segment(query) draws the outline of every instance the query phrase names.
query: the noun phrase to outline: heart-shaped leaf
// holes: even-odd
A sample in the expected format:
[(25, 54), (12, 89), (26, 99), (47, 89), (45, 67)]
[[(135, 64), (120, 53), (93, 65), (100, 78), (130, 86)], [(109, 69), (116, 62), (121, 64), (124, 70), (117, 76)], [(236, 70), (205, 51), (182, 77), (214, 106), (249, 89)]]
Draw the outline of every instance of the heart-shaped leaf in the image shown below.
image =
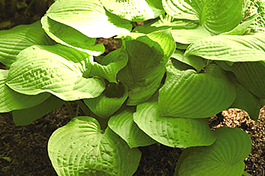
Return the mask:
[(248, 134), (240, 129), (223, 127), (215, 131), (217, 139), (213, 145), (206, 147), (199, 147), (186, 149), (182, 154), (178, 162), (176, 167), (175, 176), (189, 176), (194, 175), (213, 176), (242, 176), (245, 166), (244, 159), (248, 156), (251, 151), (251, 139)]
[(125, 45), (129, 58), (127, 65), (118, 73), (118, 78), (124, 85), (128, 87), (129, 93), (129, 99), (127, 103), (130, 105), (135, 105), (145, 101), (149, 99), (153, 95), (160, 85), (160, 84), (165, 72), (165, 65), (174, 51), (175, 49), (175, 43), (170, 31), (166, 30), (167, 31), (161, 31), (148, 34), (144, 36), (140, 36), (135, 40), (126, 41)]
[(180, 117), (191, 118), (205, 118), (209, 117), (226, 109), (234, 102), (236, 95), (235, 91), (234, 86), (226, 76), (224, 72), (221, 68), (216, 65), (210, 65), (206, 68), (205, 73), (196, 73), (196, 71), (191, 69), (185, 70), (179, 70), (172, 64), (167, 67), (167, 77), (164, 85), (159, 91), (159, 96), (158, 100), (160, 112), (162, 116)]
[(104, 134), (101, 132), (99, 123), (93, 118), (84, 116), (74, 118), (71, 122), (60, 128), (55, 131), (50, 138), (48, 144), (48, 152), (54, 168), (59, 176), (71, 176), (75, 175), (90, 176), (131, 176), (136, 170), (140, 161), (141, 153), (137, 148), (131, 150), (126, 143), (118, 136), (108, 128), (106, 130)]
[(71, 101), (79, 99), (97, 97), (104, 91), (104, 83), (100, 80), (96, 78), (87, 78), (81, 77), (91, 64), (89, 60), (89, 56), (86, 52), (81, 52), (72, 48), (61, 45), (55, 45), (53, 46), (32, 46), (22, 51), (18, 56), (16, 62), (12, 64), (6, 82), (9, 87), (18, 92), (29, 95), (36, 95), (43, 92), (49, 92), (66, 101)]
[(54, 44), (52, 40), (48, 37), (42, 29), (41, 25), (39, 21), (29, 25), (21, 25), (13, 28), (9, 30), (1, 30), (0, 33), (0, 62), (4, 64), (9, 67), (16, 59), (16, 57), (20, 51), (21, 51), (26, 48), (36, 44), (43, 45), (52, 45)]
[(156, 141), (155, 141), (142, 131), (136, 124), (133, 119), (134, 108), (128, 108), (114, 115), (109, 119), (108, 124), (109, 128), (112, 130), (117, 134), (124, 140), (126, 141), (130, 148), (138, 147), (143, 146), (147, 146), (156, 143)]
[(158, 142), (164, 145), (171, 147), (180, 147), (203, 146), (207, 146), (212, 144), (215, 140), (213, 133), (210, 129), (208, 125), (208, 119), (194, 119), (171, 117), (164, 117), (159, 115), (158, 103), (153, 100), (149, 101), (144, 103), (137, 106), (137, 110), (134, 114), (134, 119), (135, 123), (139, 126), (139, 128), (152, 138)]
[[(105, 9), (99, 0), (74, 0), (76, 1), (68, 0), (61, 0), (55, 2), (49, 9), (46, 13), (46, 15), (42, 18), (46, 18), (46, 16), (58, 22), (69, 26), (92, 38), (103, 37), (108, 38), (118, 34), (127, 33), (131, 30), (132, 26), (129, 21), (122, 19), (115, 15), (105, 10)], [(44, 29), (48, 29), (47, 23), (43, 23)]]
[(7, 76), (8, 76), (9, 70), (0, 70), (0, 112), (9, 112), (15, 110), (28, 108), (39, 104), (46, 100), (48, 97), (49, 99), (50, 94), (46, 93), (44, 93), (34, 96), (27, 95), (21, 94), (11, 89), (5, 84)]

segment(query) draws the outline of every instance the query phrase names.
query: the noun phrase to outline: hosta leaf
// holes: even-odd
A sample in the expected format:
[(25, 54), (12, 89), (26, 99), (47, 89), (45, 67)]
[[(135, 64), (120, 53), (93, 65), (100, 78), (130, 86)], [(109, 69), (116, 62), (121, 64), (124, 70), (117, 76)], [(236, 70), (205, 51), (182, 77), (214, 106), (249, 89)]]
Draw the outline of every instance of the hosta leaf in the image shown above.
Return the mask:
[(47, 16), (44, 16), (41, 21), (43, 25), (43, 27), (46, 33), (55, 41), (59, 43), (67, 46), (74, 47), (74, 48), (88, 53), (88, 54), (97, 56), (103, 53), (105, 49), (103, 45), (99, 44), (95, 45), (96, 39), (97, 38), (91, 38), (85, 35), (71, 27), (53, 20)]
[(118, 73), (118, 77), (124, 85), (128, 87), (129, 91), (129, 97), (128, 104), (133, 105), (138, 104), (147, 100), (151, 97), (158, 88), (164, 75), (165, 71), (165, 65), (174, 51), (175, 49), (175, 44), (170, 31), (162, 31), (151, 33), (145, 36), (139, 36), (136, 40), (126, 41), (126, 48), (129, 58), (128, 64)]
[(258, 98), (241, 85), (237, 83), (235, 83), (236, 93), (237, 93), (236, 98), (232, 105), (229, 107), (235, 108), (239, 108), (244, 110), (248, 112), (248, 113), (252, 119), (257, 120), (259, 116), (260, 110), (261, 109), (263, 105), (261, 103), (259, 98)]
[(86, 78), (82, 77), (83, 73), (87, 70), (86, 66), (89, 66), (89, 55), (83, 52), (61, 45), (55, 45), (53, 46), (32, 46), (22, 51), (18, 56), (17, 62), (13, 63), (10, 68), (10, 71), (7, 78), (7, 85), (14, 90), (21, 93), (29, 95), (35, 95), (44, 92), (49, 92), (66, 101), (71, 101), (79, 99), (97, 97), (104, 91), (104, 83), (100, 80), (96, 78)]
[(99, 62), (95, 62), (91, 63), (93, 64), (91, 69), (90, 74), (96, 76), (100, 76), (106, 79), (110, 82), (112, 82), (117, 83), (117, 79), (116, 77), (118, 73), (121, 69), (125, 67), (128, 61), (128, 56), (127, 51), (121, 48), (111, 52), (107, 55), (101, 59), (96, 60)]
[(211, 60), (227, 61), (234, 62), (245, 62), (252, 61), (250, 62), (265, 60), (265, 35), (246, 35), (242, 36), (232, 35), (221, 35), (219, 36), (215, 36), (206, 38), (199, 40), (194, 43), (190, 45), (186, 51), (186, 56), (193, 55), (199, 56)]
[(245, 165), (244, 160), (249, 154), (251, 150), (251, 139), (248, 134), (240, 129), (223, 127), (215, 131), (217, 139), (213, 145), (206, 147), (199, 147), (186, 149), (182, 154), (178, 162), (176, 167), (175, 176), (189, 176), (194, 175), (213, 176), (242, 176), (244, 169)]
[(153, 101), (146, 102), (137, 106), (136, 114), (134, 112), (134, 119), (135, 123), (139, 126), (139, 128), (152, 138), (158, 142), (164, 145), (172, 147), (181, 147), (202, 146), (207, 146), (212, 144), (215, 140), (213, 133), (210, 129), (208, 125), (208, 120), (204, 119), (192, 119), (182, 118), (164, 117), (159, 115), (158, 105), (157, 102), (152, 100)]
[(192, 29), (174, 29), (172, 30), (172, 34), (176, 42), (184, 44), (189, 44), (193, 43), (198, 40), (201, 39), (211, 36), (209, 32), (204, 28), (200, 26), (196, 27), (198, 28)]
[(201, 71), (204, 66), (205, 66), (205, 62), (202, 58), (194, 56), (185, 56), (183, 51), (177, 50), (175, 50), (175, 51), (171, 57), (172, 58), (173, 58), (190, 66), (194, 68), (198, 71)]
[(108, 84), (105, 90), (99, 97), (87, 99), (84, 99), (85, 104), (86, 104), (93, 113), (102, 118), (107, 118), (109, 117), (117, 111), (123, 104), (127, 98), (128, 96), (128, 90), (121, 84), (117, 84), (111, 83), (109, 84)]
[(104, 134), (101, 132), (99, 123), (93, 117), (76, 117), (69, 123), (55, 131), (50, 138), (48, 144), (48, 152), (54, 168), (59, 176), (71, 176), (75, 175), (90, 176), (131, 176), (136, 170), (140, 160), (141, 154), (138, 149), (130, 149), (126, 143), (118, 136), (108, 128), (106, 130)]
[(191, 6), (189, 2), (188, 0), (188, 2), (184, 0), (162, 0), (163, 6), (167, 14), (168, 14), (176, 18), (181, 19), (198, 20), (198, 18), (195, 11)]
[(113, 115), (108, 122), (108, 124), (109, 128), (115, 132), (117, 134), (124, 140), (125, 140), (130, 147), (131, 148), (143, 146), (147, 146), (156, 143), (153, 139), (152, 139), (139, 128), (133, 120), (133, 118), (134, 108), (128, 108), (122, 111), (117, 114)]
[[(61, 0), (55, 2), (49, 9), (44, 17), (47, 16), (52, 19), (58, 22), (62, 23), (71, 27), (92, 38), (103, 37), (108, 38), (118, 34), (127, 33), (131, 30), (132, 26), (129, 21), (121, 19), (121, 18), (106, 11), (99, 0), (89, 0), (91, 1), (83, 0), (74, 0), (76, 1), (68, 0)], [(44, 24), (44, 28), (48, 28), (47, 24)]]
[(205, 73), (196, 73), (194, 70), (190, 69), (182, 71), (177, 69), (172, 65), (167, 66), (167, 77), (164, 85), (159, 91), (159, 96), (158, 100), (160, 112), (162, 116), (182, 117), (191, 118), (204, 118), (209, 117), (224, 110), (230, 106), (235, 99), (236, 95), (233, 84), (227, 79), (225, 73), (217, 66), (212, 64), (206, 67)]
[(235, 75), (237, 79), (242, 85), (259, 98), (264, 100), (265, 96), (265, 84), (264, 80), (265, 76), (265, 61), (261, 61), (259, 62), (250, 62), (234, 63), (230, 69)]
[(42, 30), (40, 22), (39, 21), (29, 25), (21, 25), (13, 28), (9, 30), (4, 30), (0, 31), (0, 62), (6, 65), (6, 66), (10, 66), (16, 59), (16, 57), (20, 51), (21, 51), (26, 48), (36, 44), (45, 45), (50, 45), (54, 44), (51, 39), (47, 36), (43, 30)]
[(63, 105), (64, 101), (63, 101), (58, 98), (54, 96), (50, 96), (49, 98), (40, 104), (26, 109), (18, 110), (13, 111), (12, 114), (14, 123), (18, 126), (19, 125), (28, 125), (34, 121), (42, 117), (46, 114), (61, 107)]
[(200, 25), (205, 28), (210, 32), (214, 34), (218, 34), (229, 31), (236, 27), (244, 18), (245, 0), (239, 0), (233, 1), (225, 0), (163, 0), (163, 4), (166, 12), (175, 18), (182, 19), (199, 20)]
[(41, 103), (47, 99), (50, 95), (47, 93), (39, 94), (41, 95), (32, 96), (21, 94), (12, 90), (6, 84), (5, 85), (7, 76), (8, 76), (9, 70), (0, 70), (0, 113), (14, 111), (12, 110), (23, 109), (28, 108), (36, 105)]
[(132, 21), (143, 21), (155, 18), (164, 13), (163, 9), (157, 8), (155, 7), (153, 3), (159, 3), (159, 1), (155, 0), (125, 0), (121, 1), (113, 0), (100, 0), (105, 8), (110, 12), (115, 14), (121, 17), (122, 18)]

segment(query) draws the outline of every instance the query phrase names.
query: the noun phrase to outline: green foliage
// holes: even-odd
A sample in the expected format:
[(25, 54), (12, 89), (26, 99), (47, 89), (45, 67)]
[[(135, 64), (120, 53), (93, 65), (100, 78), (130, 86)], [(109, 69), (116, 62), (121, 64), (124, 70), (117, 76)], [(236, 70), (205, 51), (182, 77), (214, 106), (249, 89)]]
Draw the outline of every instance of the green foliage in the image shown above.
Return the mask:
[[(206, 1), (192, 0), (130, 0), (118, 1), (96, 0), (61, 0), (54, 3), (40, 21), (30, 25), (19, 26), (10, 30), (0, 31), (0, 62), (6, 66), (7, 70), (0, 70), (0, 112), (12, 112), (16, 125), (26, 125), (52, 111), (71, 101), (81, 108), (86, 116), (77, 117), (71, 109), (72, 121), (53, 132), (48, 144), (48, 152), (53, 166), (59, 176), (86, 175), (113, 175), (126, 176), (133, 175), (138, 166), (141, 154), (137, 147), (158, 143), (172, 147), (186, 148), (177, 165), (175, 175), (226, 175), (241, 176), (244, 171), (244, 161), (251, 149), (251, 140), (246, 133), (238, 129), (221, 128), (213, 132), (208, 125), (209, 117), (231, 107), (246, 110), (253, 119), (257, 119), (259, 112), (265, 101), (265, 71), (265, 33), (256, 29), (264, 27), (264, 1), (259, 1), (255, 4), (242, 0), (229, 1), (213, 0)], [(117, 50), (104, 54), (105, 48), (102, 44), (96, 44), (97, 37), (109, 38), (115, 36), (120, 44)], [(135, 22), (144, 22), (144, 25), (132, 28)], [(253, 6), (256, 12), (251, 14), (247, 13)], [(248, 35), (250, 30), (253, 35)]]

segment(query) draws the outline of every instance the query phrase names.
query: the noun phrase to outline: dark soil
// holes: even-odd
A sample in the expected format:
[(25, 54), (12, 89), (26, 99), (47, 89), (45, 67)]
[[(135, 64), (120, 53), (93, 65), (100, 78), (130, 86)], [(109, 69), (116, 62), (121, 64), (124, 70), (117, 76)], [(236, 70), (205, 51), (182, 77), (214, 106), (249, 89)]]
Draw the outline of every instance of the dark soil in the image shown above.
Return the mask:
[[(11, 113), (0, 114), (0, 176), (57, 176), (51, 164), (47, 154), (47, 143), (50, 135), (58, 128), (66, 124), (71, 119), (66, 107), (63, 107), (51, 113), (27, 126), (15, 126), (12, 120)], [(250, 120), (248, 115), (241, 110), (231, 109), (211, 118), (209, 124), (213, 129), (221, 126), (238, 127), (246, 131), (252, 137), (252, 152), (249, 157), (245, 160), (246, 166), (245, 170), (254, 176), (265, 176), (265, 115), (264, 108), (261, 112), (261, 116), (257, 122)], [(7, 29), (20, 24), (28, 24), (40, 19), (47, 9), (54, 0), (0, 0), (0, 29)], [(142, 158), (138, 169), (134, 176), (173, 176), (176, 163), (182, 151), (180, 148), (172, 148), (157, 144), (139, 148), (142, 152)], [(106, 41), (101, 39), (97, 41), (104, 44), (109, 51), (112, 50), (113, 43), (116, 44), (114, 40)]]

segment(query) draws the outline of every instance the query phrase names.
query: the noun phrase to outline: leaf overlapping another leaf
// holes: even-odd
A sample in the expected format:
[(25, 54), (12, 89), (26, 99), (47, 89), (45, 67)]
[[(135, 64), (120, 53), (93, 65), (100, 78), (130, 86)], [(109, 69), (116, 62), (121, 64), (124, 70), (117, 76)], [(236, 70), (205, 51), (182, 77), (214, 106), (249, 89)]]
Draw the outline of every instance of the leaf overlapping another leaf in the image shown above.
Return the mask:
[(151, 100), (137, 106), (137, 110), (134, 114), (134, 119), (135, 123), (139, 126), (139, 128), (152, 138), (158, 142), (164, 145), (171, 147), (182, 147), (203, 146), (207, 146), (212, 144), (215, 140), (213, 133), (210, 129), (208, 125), (208, 120), (204, 119), (191, 119), (185, 118), (171, 117), (161, 116), (159, 113), (158, 104), (155, 100)]
[(18, 60), (12, 64), (6, 82), (7, 85), (14, 90), (20, 93), (30, 95), (36, 95), (43, 92), (48, 92), (53, 94), (66, 101), (71, 101), (79, 99), (97, 97), (104, 91), (104, 82), (97, 78), (86, 78), (82, 77), (84, 73), (89, 65), (89, 55), (83, 52), (81, 52), (72, 48), (60, 45), (55, 45), (53, 46), (32, 46), (22, 51), (18, 56)]
[(217, 138), (214, 144), (210, 146), (204, 147), (191, 148), (184, 150), (178, 162), (176, 167), (175, 176), (188, 176), (192, 175), (215, 176), (241, 176), (243, 173), (245, 164), (244, 159), (248, 156), (251, 151), (251, 139), (249, 135), (240, 129), (223, 127), (216, 130), (215, 133)]
[(83, 116), (74, 118), (71, 122), (55, 131), (50, 138), (48, 144), (48, 152), (54, 168), (59, 176), (85, 175), (96, 176), (100, 175), (105, 176), (117, 176), (132, 175), (136, 170), (140, 160), (141, 154), (138, 149), (130, 149), (126, 143), (118, 136), (108, 128), (106, 130), (104, 134), (101, 133), (100, 126), (98, 122), (94, 118)]
[(6, 81), (9, 71), (10, 70), (0, 70), (0, 111), (1, 113), (5, 112), (9, 112), (15, 110), (28, 108), (39, 104), (46, 100), (50, 95), (47, 93), (43, 93), (35, 96), (25, 95), (17, 92), (11, 89), (6, 85)]
[(158, 99), (159, 109), (162, 116), (180, 117), (191, 118), (206, 118), (211, 116), (224, 110), (230, 106), (234, 102), (236, 95), (235, 91), (234, 86), (226, 76), (224, 72), (221, 68), (216, 65), (210, 65), (206, 68), (205, 73), (196, 73), (196, 71), (192, 69), (184, 70), (179, 70), (172, 64), (167, 67), (167, 77), (164, 85), (159, 91), (159, 95)]
[[(74, 0), (76, 1), (68, 0), (61, 0), (55, 2), (49, 9), (44, 17), (44, 18), (48, 17), (57, 22), (62, 23), (75, 29), (79, 31), (85, 35), (92, 38), (103, 37), (108, 38), (118, 34), (127, 33), (132, 29), (132, 26), (128, 20), (121, 19), (121, 18), (105, 10), (103, 6), (99, 0)], [(49, 26), (45, 23), (43, 23), (45, 29), (47, 29)]]
[(9, 30), (1, 30), (0, 33), (0, 62), (4, 64), (9, 67), (12, 63), (16, 61), (16, 57), (19, 53), (21, 51), (28, 47), (32, 46), (33, 45), (52, 45), (54, 44), (52, 40), (48, 37), (42, 29), (39, 21), (29, 25), (21, 25), (13, 28)]

